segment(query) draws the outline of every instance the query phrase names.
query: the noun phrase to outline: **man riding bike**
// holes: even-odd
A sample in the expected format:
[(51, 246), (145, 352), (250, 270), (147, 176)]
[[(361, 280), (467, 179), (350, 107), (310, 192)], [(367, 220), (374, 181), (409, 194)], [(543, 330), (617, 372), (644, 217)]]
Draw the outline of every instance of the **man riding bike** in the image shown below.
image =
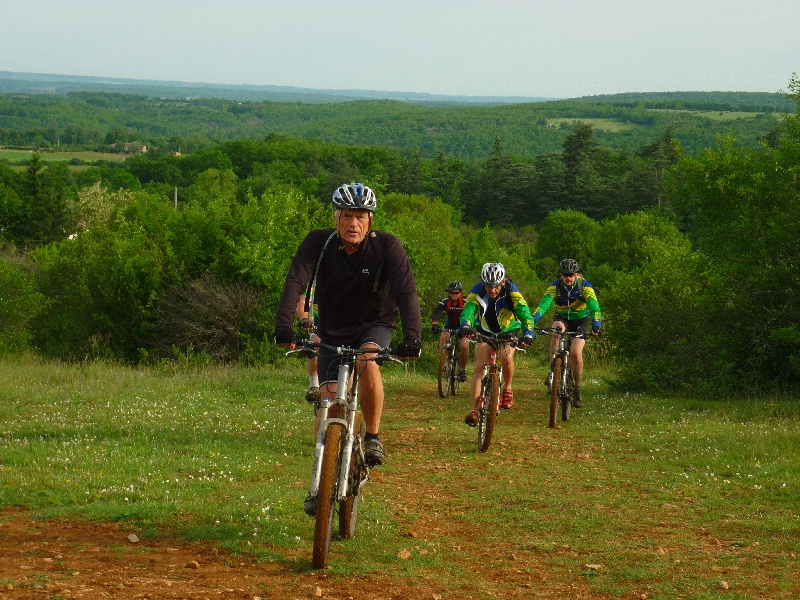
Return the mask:
[[(403, 341), (395, 350), (395, 357), (413, 361), (420, 356), (421, 320), (415, 281), (408, 258), (399, 239), (385, 232), (371, 230), (377, 204), (374, 191), (359, 183), (341, 185), (333, 194), (335, 228), (310, 231), (301, 243), (289, 269), (277, 309), (274, 338), (278, 345), (294, 348), (295, 340), (292, 324), (298, 300), (304, 289), (311, 286), (318, 313), (318, 335), (323, 343), (335, 346), (383, 348), (389, 347), (399, 314), (402, 323)], [(385, 449), (378, 435), (384, 399), (383, 383), (378, 363), (370, 360), (375, 354), (366, 354), (359, 360), (360, 386), (360, 402), (366, 427), (365, 459), (370, 466), (381, 465), (385, 459)], [(331, 352), (322, 351), (317, 362), (322, 399), (333, 399), (335, 395), (341, 357)], [(305, 513), (316, 514), (316, 503), (309, 493), (304, 506)]]
[[(527, 304), (517, 286), (506, 275), (504, 266), (500, 263), (485, 263), (481, 272), (481, 280), (472, 287), (468, 295), (461, 317), (461, 331), (463, 337), (469, 337), (475, 330), (485, 333), (516, 332), (521, 329), (523, 334), (520, 344), (525, 348), (533, 343), (533, 329), (534, 323)], [(485, 343), (477, 343), (475, 351), (475, 367), (472, 381), (471, 408), (464, 421), (468, 426), (477, 426), (478, 416), (477, 412), (483, 366), (490, 359), (491, 347)], [(514, 358), (515, 347), (506, 344), (501, 354), (504, 383), (500, 404), (500, 408), (509, 409), (514, 405), (512, 385), (514, 370)]]
[[(553, 327), (562, 331), (582, 333), (584, 337), (573, 337), (570, 356), (570, 364), (575, 382), (575, 391), (572, 405), (577, 408), (582, 407), (581, 386), (584, 362), (582, 354), (590, 319), (591, 321), (591, 336), (599, 337), (601, 326), (601, 310), (593, 286), (579, 274), (579, 263), (570, 257), (561, 261), (559, 266), (560, 277), (551, 283), (541, 300), (533, 318), (535, 322), (539, 321), (555, 302), (555, 313)], [(550, 342), (551, 357), (556, 350), (558, 343), (558, 335), (553, 335)], [(549, 384), (549, 377), (544, 383)]]
[[(440, 301), (434, 310), (431, 317), (431, 329), (433, 333), (440, 333), (439, 348), (440, 356), (443, 352), (444, 346), (449, 340), (451, 335), (450, 330), (460, 330), (460, 318), (465, 302), (462, 289), (462, 284), (458, 281), (451, 281), (446, 288), (448, 296)], [(466, 381), (466, 367), (469, 355), (469, 338), (460, 338), (460, 354), (459, 358), (460, 366), (457, 376), (459, 381)], [(443, 313), (446, 317), (446, 323), (444, 328), (438, 324), (438, 319)]]

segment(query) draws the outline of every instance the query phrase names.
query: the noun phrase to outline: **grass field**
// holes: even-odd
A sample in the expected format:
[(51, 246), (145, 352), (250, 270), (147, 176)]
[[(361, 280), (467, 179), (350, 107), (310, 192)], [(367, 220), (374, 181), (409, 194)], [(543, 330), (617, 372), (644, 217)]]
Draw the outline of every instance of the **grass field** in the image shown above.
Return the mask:
[[(511, 597), (718, 598), (724, 582), (729, 598), (796, 597), (800, 590), (800, 406), (791, 398), (731, 398), (725, 401), (616, 394), (602, 380), (612, 372), (588, 365), (584, 407), (557, 430), (548, 429), (541, 357), (518, 357), (515, 409), (500, 415), (491, 449), (477, 453), (475, 431), (462, 424), (468, 401), (465, 390), (457, 398), (439, 399), (433, 378), (394, 367), (385, 368), (388, 401), (382, 424), (389, 462), (374, 472), (362, 505), (356, 542), (332, 542), (330, 578), (371, 572), (395, 580), (431, 580), (455, 597)], [(292, 562), (300, 572), (309, 568), (314, 523), (302, 513), (313, 451), (310, 433), (312, 413), (301, 397), (306, 384), (302, 365), (295, 360), (277, 368), (135, 368), (99, 363), (68, 365), (23, 356), (0, 360), (0, 507), (25, 507), (38, 517), (65, 517), (134, 523), (146, 538), (168, 535), (207, 542), (265, 561)]]
[(598, 118), (582, 118), (578, 119), (570, 118), (554, 118), (546, 120), (555, 126), (557, 126), (563, 123), (571, 124), (576, 121), (578, 121), (592, 125), (595, 129), (613, 132), (619, 132), (636, 126), (634, 125), (620, 122), (614, 119)]
[[(127, 156), (119, 153), (108, 153), (81, 151), (79, 152), (56, 152), (40, 152), (41, 159), (45, 162), (54, 162), (69, 161), (75, 158), (88, 162), (102, 161), (123, 162)], [(17, 163), (21, 161), (29, 161), (34, 151), (13, 149), (0, 148), (0, 160), (5, 160), (13, 163)]]
[[(671, 109), (647, 109), (654, 112), (673, 112), (686, 113), (707, 118), (716, 121), (730, 121), (740, 119), (752, 119), (764, 113), (753, 112), (733, 111), (707, 111), (693, 110)], [(771, 113), (773, 117), (777, 120), (786, 115), (782, 113)]]

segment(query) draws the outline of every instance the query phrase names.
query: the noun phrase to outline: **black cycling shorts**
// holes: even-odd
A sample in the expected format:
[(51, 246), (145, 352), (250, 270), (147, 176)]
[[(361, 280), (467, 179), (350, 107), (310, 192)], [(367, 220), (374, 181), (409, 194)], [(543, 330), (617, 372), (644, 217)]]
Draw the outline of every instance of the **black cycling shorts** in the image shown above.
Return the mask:
[(582, 319), (567, 320), (560, 315), (556, 314), (553, 320), (553, 325), (559, 322), (565, 325), (566, 332), (579, 333), (586, 337), (588, 332), (589, 322), (589, 318), (588, 316)]
[[(367, 344), (373, 344), (385, 349), (390, 346), (393, 330), (384, 326), (374, 326), (367, 329), (360, 334), (351, 338), (327, 338), (320, 341), (329, 345), (359, 348)], [(338, 379), (338, 371), (344, 357), (326, 349), (320, 349), (320, 354), (318, 360), (318, 373), (320, 385), (329, 382), (337, 383)]]

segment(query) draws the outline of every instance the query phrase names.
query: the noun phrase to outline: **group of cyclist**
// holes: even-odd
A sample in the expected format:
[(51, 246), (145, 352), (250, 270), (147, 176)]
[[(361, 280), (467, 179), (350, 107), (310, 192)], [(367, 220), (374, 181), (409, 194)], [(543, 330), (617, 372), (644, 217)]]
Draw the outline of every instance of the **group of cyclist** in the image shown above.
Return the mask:
[[(280, 346), (295, 349), (294, 319), (299, 316), (302, 328), (316, 334), (314, 340), (330, 345), (380, 349), (388, 347), (399, 315), (404, 339), (393, 351), (400, 360), (417, 360), (421, 351), (421, 318), (414, 277), (404, 247), (394, 235), (371, 229), (377, 204), (373, 190), (359, 183), (341, 185), (332, 196), (334, 228), (310, 231), (301, 243), (289, 269), (276, 312), (275, 341)], [(461, 349), (458, 379), (465, 382), (470, 340), (475, 332), (521, 334), (518, 343), (525, 348), (533, 343), (534, 326), (555, 303), (554, 328), (587, 334), (591, 320), (591, 335), (600, 335), (601, 313), (592, 285), (580, 276), (578, 263), (572, 258), (560, 262), (560, 277), (550, 284), (533, 315), (516, 284), (509, 278), (501, 262), (486, 263), (481, 270), (481, 278), (464, 297), (461, 283), (453, 280), (447, 287), (447, 296), (435, 307), (431, 319), (431, 331), (440, 334), (440, 352), (452, 335), (459, 336)], [(366, 427), (364, 460), (372, 467), (383, 464), (386, 454), (379, 433), (384, 397), (380, 366), (370, 359), (376, 354), (364, 354), (359, 360), (361, 407)], [(320, 349), (319, 358), (308, 362), (309, 387), (305, 399), (314, 403), (335, 397), (341, 355)], [(470, 411), (463, 421), (475, 427), (482, 369), (490, 354), (488, 343), (475, 344), (475, 367), (472, 378)], [(501, 353), (504, 382), (500, 404), (503, 409), (513, 408), (514, 344), (505, 344)], [(584, 339), (576, 338), (572, 345), (576, 391), (573, 406), (581, 406), (580, 384), (582, 376)], [(312, 516), (316, 511), (316, 499), (309, 495), (304, 504), (304, 511)]]

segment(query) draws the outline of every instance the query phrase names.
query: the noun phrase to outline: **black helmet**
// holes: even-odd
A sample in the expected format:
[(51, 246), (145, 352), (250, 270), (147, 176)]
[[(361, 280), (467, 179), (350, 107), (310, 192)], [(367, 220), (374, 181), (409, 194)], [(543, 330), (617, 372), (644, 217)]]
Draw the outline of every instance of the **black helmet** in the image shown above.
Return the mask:
[(449, 294), (449, 292), (458, 291), (462, 291), (463, 289), (461, 282), (454, 280), (449, 283), (446, 290)]
[(485, 263), (482, 268), (481, 275), (482, 282), (487, 285), (494, 287), (503, 285), (505, 280), (506, 273), (504, 267), (501, 263)]
[(340, 186), (334, 193), (332, 198), (332, 202), (335, 207), (341, 209), (347, 209), (366, 210), (373, 213), (376, 209), (376, 198), (374, 192), (368, 187), (360, 183), (353, 183)]
[(568, 258), (560, 261), (559, 269), (561, 274), (571, 275), (577, 273), (579, 270), (579, 263), (574, 259)]

